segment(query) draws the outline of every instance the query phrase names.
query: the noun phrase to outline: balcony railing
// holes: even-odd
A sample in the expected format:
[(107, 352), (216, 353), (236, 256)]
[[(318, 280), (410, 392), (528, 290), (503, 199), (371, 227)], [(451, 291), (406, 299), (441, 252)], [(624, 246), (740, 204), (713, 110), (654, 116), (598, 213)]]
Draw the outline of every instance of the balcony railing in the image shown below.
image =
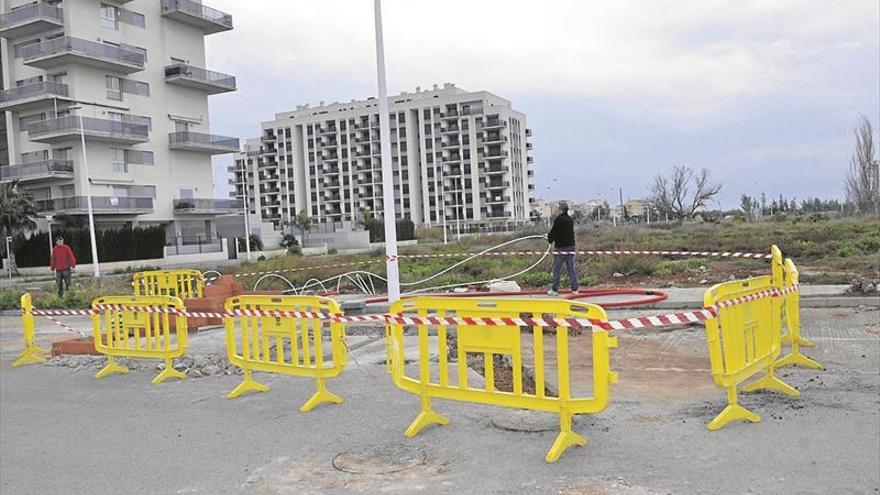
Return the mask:
[(193, 87), (205, 90), (211, 94), (215, 94), (232, 91), (236, 91), (236, 80), (234, 76), (229, 75), (186, 64), (176, 63), (165, 67), (165, 74), (166, 82), (176, 84)]
[(46, 68), (71, 63), (68, 57), (76, 57), (87, 63), (126, 72), (134, 72), (143, 70), (145, 62), (145, 57), (143, 53), (107, 44), (66, 36), (26, 46), (21, 49), (21, 53), (24, 63), (42, 68)]
[(0, 181), (19, 180), (29, 180), (53, 177), (55, 176), (68, 178), (73, 176), (74, 170), (72, 161), (66, 160), (46, 160), (36, 162), (0, 167)]
[(42, 142), (50, 142), (79, 136), (81, 123), (83, 132), (86, 138), (113, 142), (132, 143), (145, 142), (149, 140), (149, 129), (147, 125), (114, 120), (74, 116), (59, 117), (34, 123), (27, 127), (28, 134), (30, 140)]
[(56, 98), (68, 98), (68, 85), (52, 82), (39, 82), (37, 83), (12, 88), (0, 91), (0, 109), (10, 110), (14, 108), (22, 108), (30, 105), (39, 104), (41, 100)]
[(162, 15), (186, 23), (202, 28), (206, 34), (214, 33), (233, 29), (232, 16), (224, 12), (206, 6), (191, 0), (162, 0)]
[(177, 131), (169, 134), (169, 141), (170, 149), (192, 151), (199, 151), (214, 154), (221, 154), (239, 151), (239, 139), (237, 138), (213, 135), (188, 131)]
[[(153, 211), (153, 198), (145, 197), (116, 197), (92, 196), (92, 210), (97, 213), (114, 213), (118, 214), (135, 213), (148, 213)], [(87, 211), (87, 198), (83, 196), (68, 197), (39, 200), (34, 201), (37, 212), (50, 212), (79, 213)]]
[(0, 36), (11, 38), (30, 35), (46, 30), (64, 27), (63, 9), (44, 3), (37, 3), (8, 11), (0, 16)]
[(186, 198), (188, 199), (174, 199), (173, 202), (175, 214), (211, 214), (236, 213), (243, 210), (244, 204), (242, 200), (234, 199)]

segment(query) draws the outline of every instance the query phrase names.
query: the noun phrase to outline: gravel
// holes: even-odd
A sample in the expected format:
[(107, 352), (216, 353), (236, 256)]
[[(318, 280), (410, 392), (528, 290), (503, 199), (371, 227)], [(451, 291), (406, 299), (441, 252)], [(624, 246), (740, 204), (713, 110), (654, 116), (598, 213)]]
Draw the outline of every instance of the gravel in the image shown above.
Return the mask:
[[(196, 356), (184, 356), (175, 360), (174, 368), (183, 371), (191, 378), (200, 378), (208, 376), (221, 376), (238, 374), (242, 373), (241, 369), (229, 362), (224, 354), (208, 354)], [(97, 370), (106, 365), (106, 357), (102, 356), (78, 355), (63, 355), (50, 359), (47, 364), (53, 366), (71, 368), (76, 371), (85, 370)], [(153, 371), (161, 371), (164, 367), (164, 363), (151, 360), (144, 360), (124, 358), (117, 358), (117, 363), (127, 366), (130, 370)]]

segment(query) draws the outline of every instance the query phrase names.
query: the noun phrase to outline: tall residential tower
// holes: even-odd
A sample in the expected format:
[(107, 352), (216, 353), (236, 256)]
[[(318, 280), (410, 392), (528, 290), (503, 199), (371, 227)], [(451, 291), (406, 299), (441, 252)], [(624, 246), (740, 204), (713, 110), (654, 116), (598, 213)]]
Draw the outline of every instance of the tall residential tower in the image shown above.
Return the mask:
[[(204, 36), (233, 29), (231, 16), (192, 0), (0, 0), (0, 62), (3, 81), (0, 99), (5, 140), (0, 139), (0, 181), (18, 180), (22, 188), (33, 197), (40, 215), (85, 214), (88, 183), (98, 227), (129, 225), (167, 225), (168, 239), (212, 235), (213, 216), (238, 211), (233, 200), (215, 200), (211, 155), (239, 151), (239, 139), (210, 135), (208, 95), (236, 91), (235, 77), (206, 70)], [(89, 176), (84, 171), (87, 159)]]
[[(534, 188), (530, 137), (525, 115), (513, 109), (509, 101), (484, 91), (470, 92), (446, 84), (431, 90), (389, 96), (392, 155), (396, 208), (399, 217), (411, 218), (417, 225), (438, 226), (444, 221), (479, 224), (528, 221)], [(245, 152), (237, 154), (230, 181), (232, 197), (245, 199), (245, 190), (251, 211), (279, 227), (304, 209), (316, 223), (336, 224), (358, 221), (366, 210), (379, 213), (383, 212), (379, 132), (378, 101), (374, 98), (315, 106), (303, 105), (292, 111), (277, 114), (275, 120), (262, 123), (262, 137), (248, 141)]]

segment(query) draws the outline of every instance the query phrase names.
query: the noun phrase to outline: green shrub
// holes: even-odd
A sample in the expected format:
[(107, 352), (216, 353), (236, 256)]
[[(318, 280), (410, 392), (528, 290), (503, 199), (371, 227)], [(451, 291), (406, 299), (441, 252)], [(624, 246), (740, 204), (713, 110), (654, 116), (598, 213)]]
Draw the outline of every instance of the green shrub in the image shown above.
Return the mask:
[(7, 290), (3, 291), (0, 291), (0, 310), (7, 310), (16, 309), (20, 308), (20, 298), (22, 294), (20, 292), (11, 290)]
[(552, 282), (552, 274), (546, 271), (536, 269), (526, 273), (519, 277), (519, 279), (524, 285), (535, 288), (546, 287)]
[(292, 245), (287, 248), (287, 253), (288, 255), (297, 256), (301, 256), (302, 254), (302, 250), (300, 246), (298, 245)]

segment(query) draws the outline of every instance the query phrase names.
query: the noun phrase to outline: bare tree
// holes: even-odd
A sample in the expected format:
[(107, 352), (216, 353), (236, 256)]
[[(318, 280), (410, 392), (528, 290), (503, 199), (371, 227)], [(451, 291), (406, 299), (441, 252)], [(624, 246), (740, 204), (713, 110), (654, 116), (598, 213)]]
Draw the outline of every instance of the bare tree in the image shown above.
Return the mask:
[(850, 167), (846, 182), (846, 194), (847, 202), (852, 204), (859, 213), (880, 213), (880, 169), (880, 163), (875, 157), (872, 126), (869, 120), (864, 116), (860, 116), (860, 124), (854, 131), (856, 142), (856, 147), (851, 160)]
[(669, 175), (657, 175), (651, 188), (651, 201), (657, 208), (661, 214), (667, 214), (676, 219), (681, 220), (692, 217), (699, 210), (707, 206), (712, 198), (716, 196), (721, 188), (721, 184), (714, 184), (709, 182), (709, 172), (705, 169), (701, 169), (697, 172), (683, 165), (674, 166)]

